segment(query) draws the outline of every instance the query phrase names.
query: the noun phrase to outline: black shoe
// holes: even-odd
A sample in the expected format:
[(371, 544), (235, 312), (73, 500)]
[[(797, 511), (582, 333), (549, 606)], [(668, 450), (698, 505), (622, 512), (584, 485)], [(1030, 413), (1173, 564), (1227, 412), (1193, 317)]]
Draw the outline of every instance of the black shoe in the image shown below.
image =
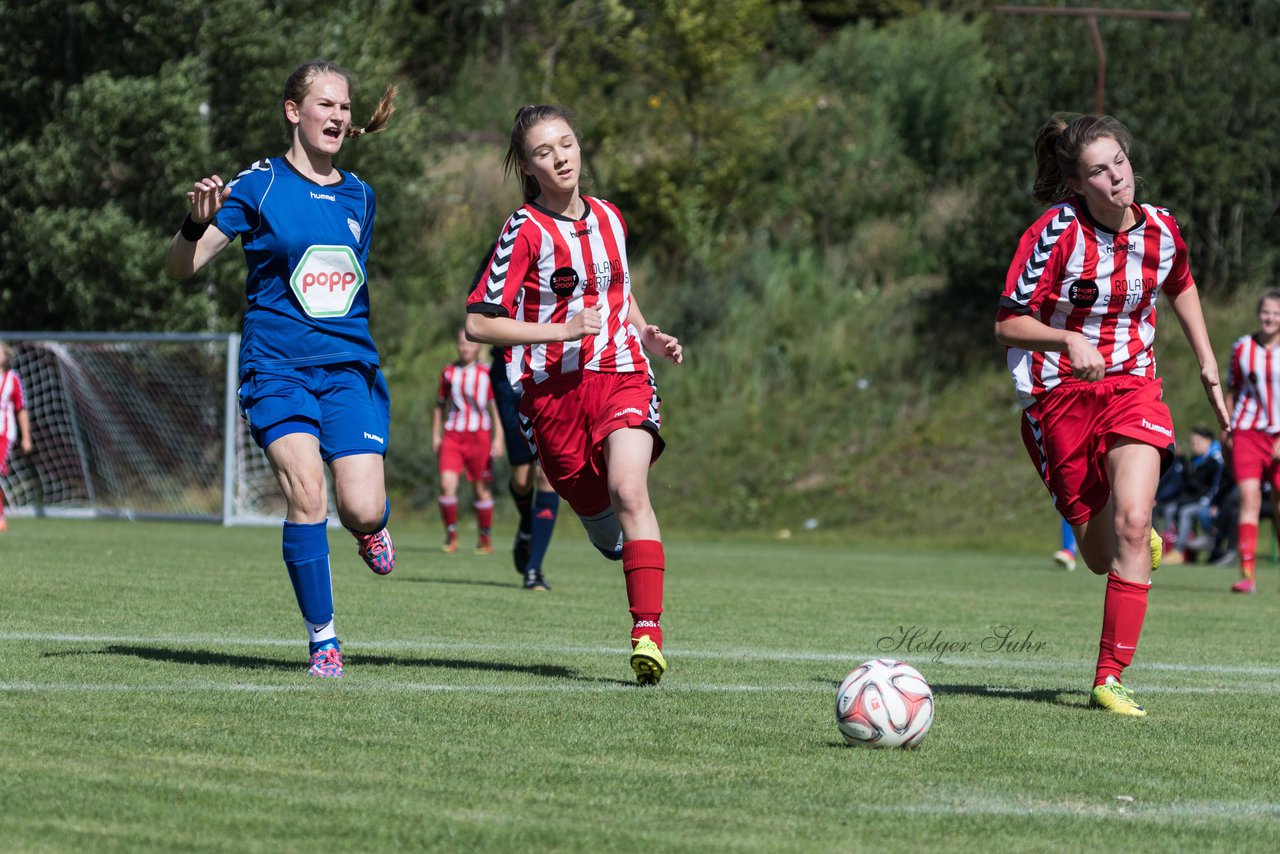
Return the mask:
[(524, 573), (524, 581), (523, 585), (525, 589), (532, 590), (549, 591), (550, 587), (545, 581), (539, 568), (531, 568)]
[(513, 547), (513, 560), (516, 573), (523, 575), (531, 553), (531, 533), (517, 530), (516, 536)]

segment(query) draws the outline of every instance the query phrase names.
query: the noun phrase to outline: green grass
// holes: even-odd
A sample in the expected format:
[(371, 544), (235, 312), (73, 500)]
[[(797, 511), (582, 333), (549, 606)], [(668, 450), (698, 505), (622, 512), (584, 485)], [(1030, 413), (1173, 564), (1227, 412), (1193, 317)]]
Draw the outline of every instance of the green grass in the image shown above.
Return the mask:
[[(348, 674), (340, 684), (307, 679), (300, 622), (279, 558), (279, 531), (177, 525), (17, 520), (0, 540), (0, 848), (7, 850), (443, 850), (690, 851), (925, 850), (1269, 849), (1280, 820), (1274, 793), (1280, 676), (1269, 629), (1280, 614), (1275, 570), (1263, 568), (1263, 595), (1232, 598), (1230, 570), (1170, 566), (1159, 573), (1140, 651), (1127, 681), (1152, 713), (1147, 720), (1121, 719), (1085, 708), (1100, 618), (1103, 583), (1082, 570), (1070, 575), (1051, 570), (1047, 552), (999, 554), (767, 541), (707, 543), (674, 535), (669, 546), (667, 677), (656, 690), (633, 687), (624, 649), (628, 626), (621, 572), (592, 553), (568, 518), (553, 545), (549, 595), (520, 591), (506, 556), (441, 555), (435, 528), (397, 529), (399, 568), (384, 579), (363, 569), (345, 532), (334, 532), (334, 585)], [(937, 722), (918, 751), (874, 751), (844, 746), (833, 723), (834, 687), (857, 662), (879, 654), (878, 640), (914, 626), (971, 649), (943, 654), (895, 651), (924, 672), (937, 691)], [(1046, 645), (1036, 652), (988, 651), (979, 644), (999, 624)]]

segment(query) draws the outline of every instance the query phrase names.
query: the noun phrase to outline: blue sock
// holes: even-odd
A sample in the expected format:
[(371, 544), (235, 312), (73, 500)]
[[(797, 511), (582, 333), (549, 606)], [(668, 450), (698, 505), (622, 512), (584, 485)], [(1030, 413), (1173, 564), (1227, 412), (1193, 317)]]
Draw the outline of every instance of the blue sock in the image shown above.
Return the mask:
[(538, 491), (536, 495), (531, 512), (531, 532), (530, 555), (526, 568), (541, 569), (543, 560), (550, 544), (554, 530), (560, 502), (558, 494), (553, 491), (549, 492)]
[(1070, 524), (1065, 519), (1061, 519), (1061, 526), (1062, 549), (1070, 552), (1075, 553), (1077, 546), (1073, 530)]
[(334, 624), (333, 604), (329, 562), (329, 550), (326, 522), (307, 524), (285, 521), (283, 533), (283, 555), (299, 608), (308, 629), (311, 652), (338, 645)]
[(519, 493), (515, 490), (513, 482), (509, 481), (508, 488), (519, 516), (518, 531), (527, 535), (531, 533), (532, 522), (531, 518), (534, 493), (532, 487), (528, 492)]

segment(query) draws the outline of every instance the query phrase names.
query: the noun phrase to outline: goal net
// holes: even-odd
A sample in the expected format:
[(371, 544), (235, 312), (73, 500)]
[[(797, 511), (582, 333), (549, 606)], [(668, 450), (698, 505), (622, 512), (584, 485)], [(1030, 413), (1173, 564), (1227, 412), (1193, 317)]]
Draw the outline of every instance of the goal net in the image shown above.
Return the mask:
[(22, 379), (35, 449), (29, 456), (11, 452), (9, 475), (0, 478), (6, 501), (14, 515), (104, 516), (221, 521), (226, 525), (278, 523), (285, 515), (285, 505), (265, 455), (253, 442), (237, 408), (239, 335), (232, 334), (145, 334), (0, 332), (0, 338), (12, 347), (10, 366)]

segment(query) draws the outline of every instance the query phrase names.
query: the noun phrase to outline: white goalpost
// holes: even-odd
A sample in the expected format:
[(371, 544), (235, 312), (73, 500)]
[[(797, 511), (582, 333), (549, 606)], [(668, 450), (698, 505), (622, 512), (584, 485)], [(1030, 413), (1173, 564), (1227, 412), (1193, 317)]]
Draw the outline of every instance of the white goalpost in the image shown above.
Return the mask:
[(235, 524), (278, 524), (285, 514), (284, 503), (265, 455), (253, 442), (237, 408), (239, 334), (54, 333), (0, 332), (13, 352), (9, 365), (22, 379), (35, 447), (32, 455), (10, 454), (10, 473), (0, 479), (7, 504), (14, 515), (201, 520)]

